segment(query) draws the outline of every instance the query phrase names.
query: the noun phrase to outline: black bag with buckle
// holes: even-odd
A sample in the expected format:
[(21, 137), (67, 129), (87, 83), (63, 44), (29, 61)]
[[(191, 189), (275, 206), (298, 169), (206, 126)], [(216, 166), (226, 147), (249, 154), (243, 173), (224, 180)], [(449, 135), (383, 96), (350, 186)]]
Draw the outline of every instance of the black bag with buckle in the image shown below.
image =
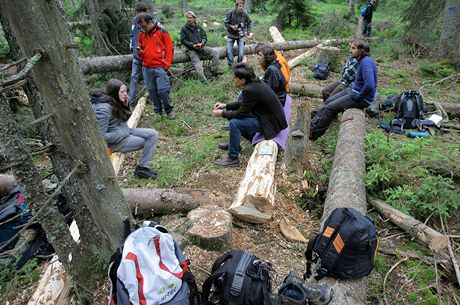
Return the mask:
[(309, 278), (312, 274), (311, 269), (312, 262), (317, 262), (320, 258), (317, 274), (314, 278), (318, 280), (327, 276), (345, 279), (357, 278), (368, 275), (374, 269), (374, 257), (377, 249), (378, 241), (376, 229), (371, 219), (352, 208), (338, 208), (333, 211), (325, 222), (322, 232), (309, 240), (305, 256), (307, 260), (305, 278)]
[(212, 285), (219, 298), (219, 305), (271, 305), (271, 301), (269, 295), (271, 291), (271, 285), (270, 272), (272, 269), (269, 263), (259, 260), (255, 255), (245, 252), (239, 250), (233, 249), (220, 257), (213, 263), (211, 275), (204, 281), (202, 288), (202, 305), (215, 304), (208, 300)]

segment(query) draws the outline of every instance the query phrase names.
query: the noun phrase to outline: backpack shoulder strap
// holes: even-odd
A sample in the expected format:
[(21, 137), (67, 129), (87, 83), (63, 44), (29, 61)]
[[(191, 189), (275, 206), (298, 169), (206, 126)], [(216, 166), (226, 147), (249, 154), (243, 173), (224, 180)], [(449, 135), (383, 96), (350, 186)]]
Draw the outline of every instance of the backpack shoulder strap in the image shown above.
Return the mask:
[(315, 235), (310, 239), (308, 243), (307, 248), (304, 255), (305, 255), (306, 261), (306, 271), (303, 276), (304, 280), (308, 279), (311, 275), (312, 274), (311, 269), (313, 254), (313, 249), (317, 239), (318, 239), (318, 235)]
[(230, 287), (230, 296), (229, 305), (235, 305), (239, 304), (242, 299), (241, 290), (242, 292), (243, 283), (246, 276), (246, 271), (251, 262), (253, 257), (250, 253), (244, 252), (238, 263), (232, 283)]

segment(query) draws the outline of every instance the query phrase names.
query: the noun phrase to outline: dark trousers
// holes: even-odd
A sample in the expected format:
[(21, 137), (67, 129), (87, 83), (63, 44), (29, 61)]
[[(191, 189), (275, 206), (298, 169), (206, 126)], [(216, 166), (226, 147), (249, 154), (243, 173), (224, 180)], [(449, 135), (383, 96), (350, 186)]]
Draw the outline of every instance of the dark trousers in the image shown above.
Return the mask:
[(362, 99), (357, 99), (356, 94), (349, 88), (331, 97), (325, 101), (318, 111), (316, 111), (312, 117), (310, 128), (310, 139), (315, 140), (324, 134), (332, 121), (336, 118), (337, 114), (351, 108), (363, 109), (367, 107), (368, 103)]
[(362, 33), (364, 37), (369, 37), (371, 33), (371, 22), (365, 19), (363, 19), (363, 33)]
[(324, 101), (326, 101), (329, 97), (334, 95), (346, 89), (346, 88), (339, 80), (335, 81), (323, 88), (322, 92), (323, 100)]

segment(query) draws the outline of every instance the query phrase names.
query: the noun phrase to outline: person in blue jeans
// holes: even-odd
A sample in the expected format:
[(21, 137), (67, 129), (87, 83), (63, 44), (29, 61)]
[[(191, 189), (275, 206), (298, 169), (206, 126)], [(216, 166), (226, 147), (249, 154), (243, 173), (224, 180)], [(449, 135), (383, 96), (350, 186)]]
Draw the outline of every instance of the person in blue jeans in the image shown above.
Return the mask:
[(238, 56), (237, 61), (238, 63), (242, 62), (244, 54), (244, 37), (250, 34), (251, 25), (251, 21), (247, 12), (244, 11), (244, 1), (240, 0), (236, 0), (235, 5), (235, 9), (230, 10), (226, 15), (224, 22), (224, 24), (227, 30), (227, 61), (230, 68), (232, 67), (234, 58), (233, 53), (233, 47), (236, 41), (237, 42), (238, 48)]
[(351, 43), (350, 50), (353, 57), (358, 60), (359, 64), (355, 79), (352, 86), (328, 98), (312, 116), (310, 127), (310, 140), (316, 140), (325, 133), (330, 124), (339, 113), (351, 108), (363, 109), (369, 106), (374, 99), (375, 94), (377, 90), (378, 74), (376, 63), (370, 55), (370, 49), (366, 40), (358, 38)]
[(155, 129), (139, 128), (131, 128), (126, 124), (131, 114), (128, 104), (128, 96), (126, 87), (119, 79), (112, 79), (107, 82), (105, 91), (101, 90), (96, 90), (90, 93), (90, 99), (100, 132), (110, 149), (114, 152), (120, 152), (124, 153), (143, 149), (142, 154), (134, 173), (138, 178), (153, 179), (157, 178), (157, 171), (151, 168), (151, 163), (156, 147), (158, 139), (158, 133)]
[(231, 103), (216, 103), (213, 108), (213, 115), (216, 117), (222, 117), (230, 120), (229, 125), (229, 143), (219, 144), (218, 148), (225, 150), (228, 149), (228, 157), (214, 162), (216, 165), (227, 166), (235, 166), (239, 164), (240, 143), (242, 134), (253, 134), (257, 132), (262, 132), (267, 140), (274, 138), (279, 132), (288, 126), (281, 104), (277, 96), (267, 84), (256, 76), (253, 69), (249, 64), (243, 63), (238, 63), (233, 66), (233, 80), (236, 85), (243, 88), (241, 100)]

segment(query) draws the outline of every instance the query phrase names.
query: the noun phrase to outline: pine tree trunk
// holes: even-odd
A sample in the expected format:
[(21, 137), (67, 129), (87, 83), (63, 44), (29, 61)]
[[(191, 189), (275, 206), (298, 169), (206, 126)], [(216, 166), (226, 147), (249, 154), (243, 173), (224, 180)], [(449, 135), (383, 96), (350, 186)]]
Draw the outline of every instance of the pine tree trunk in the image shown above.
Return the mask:
[(450, 60), (455, 64), (459, 65), (460, 49), (460, 42), (459, 44), (460, 36), (460, 1), (456, 0), (447, 0), (444, 11), (443, 20), (443, 25), (438, 52), (437, 53), (438, 58), (445, 58)]
[(352, 16), (356, 13), (355, 12), (354, 0), (349, 0), (348, 3), (348, 7), (350, 16)]
[[(112, 251), (119, 245), (123, 236), (121, 220), (132, 215), (118, 185), (107, 152), (106, 145), (99, 133), (91, 107), (86, 98), (87, 93), (78, 63), (75, 51), (71, 48), (72, 40), (64, 19), (62, 8), (57, 0), (0, 1), (1, 16), (8, 21), (19, 46), (26, 57), (31, 57), (39, 50), (43, 57), (32, 70), (31, 74), (44, 103), (43, 113), (50, 113), (57, 132), (55, 146), (62, 149), (61, 154), (69, 154), (71, 161), (60, 166), (71, 166), (64, 170), (68, 173), (79, 161), (84, 165), (78, 173), (78, 183), (74, 183), (66, 196), (78, 199), (78, 212), (94, 219), (91, 223), (85, 223), (77, 218), (82, 239), (81, 245), (91, 254), (85, 256), (86, 261), (81, 263), (76, 269), (79, 274), (74, 279), (90, 290), (98, 284), (98, 280), (104, 276), (103, 271)], [(52, 242), (59, 254), (61, 244)], [(33, 20), (33, 26), (23, 21), (24, 20)], [(65, 263), (67, 256), (60, 258)], [(66, 268), (69, 273), (76, 272), (68, 269), (66, 264)], [(49, 225), (55, 225), (52, 220)]]
[(252, 11), (252, 0), (245, 0), (244, 8), (246, 11), (246, 12), (250, 14)]
[(188, 0), (182, 0), (182, 3), (184, 12), (188, 11), (189, 9), (189, 5)]

